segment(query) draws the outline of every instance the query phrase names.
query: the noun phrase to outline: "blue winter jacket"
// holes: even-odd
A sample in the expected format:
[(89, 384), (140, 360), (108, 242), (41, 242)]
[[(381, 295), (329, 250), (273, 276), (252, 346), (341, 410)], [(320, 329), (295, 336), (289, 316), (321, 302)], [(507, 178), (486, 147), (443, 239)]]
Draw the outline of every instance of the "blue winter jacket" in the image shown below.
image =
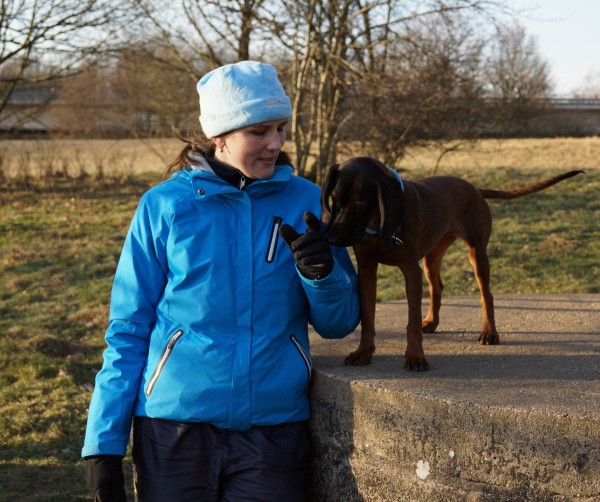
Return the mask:
[(245, 430), (253, 426), (299, 421), (309, 418), (307, 391), (312, 365), (309, 349), (308, 322), (324, 338), (341, 338), (354, 330), (360, 318), (355, 272), (345, 249), (333, 247), (335, 265), (330, 275), (320, 280), (305, 279), (297, 270), (291, 253), (277, 232), (285, 222), (301, 233), (307, 230), (302, 216), (306, 210), (320, 215), (319, 190), (315, 184), (293, 175), (290, 166), (279, 166), (270, 179), (255, 181), (240, 191), (205, 167), (182, 171), (143, 194), (128, 233), (114, 279), (103, 367), (98, 374), (90, 407), (82, 456), (105, 454), (125, 455), (132, 415), (183, 421), (207, 422), (224, 429)]

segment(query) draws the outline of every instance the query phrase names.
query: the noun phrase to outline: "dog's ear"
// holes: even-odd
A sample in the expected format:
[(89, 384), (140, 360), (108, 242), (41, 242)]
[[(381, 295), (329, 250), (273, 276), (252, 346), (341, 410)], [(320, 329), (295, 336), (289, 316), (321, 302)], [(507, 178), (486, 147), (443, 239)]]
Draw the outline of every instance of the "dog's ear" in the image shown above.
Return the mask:
[(329, 166), (328, 170), (321, 189), (321, 196), (322, 218), (325, 223), (329, 223), (331, 219), (332, 215), (330, 204), (330, 196), (336, 182), (339, 169), (339, 163), (335, 163)]
[(376, 183), (380, 215), (380, 223), (379, 236), (387, 247), (393, 245), (392, 237), (398, 228), (399, 222), (397, 216), (404, 206), (404, 194), (402, 188), (395, 178), (388, 176), (381, 176)]

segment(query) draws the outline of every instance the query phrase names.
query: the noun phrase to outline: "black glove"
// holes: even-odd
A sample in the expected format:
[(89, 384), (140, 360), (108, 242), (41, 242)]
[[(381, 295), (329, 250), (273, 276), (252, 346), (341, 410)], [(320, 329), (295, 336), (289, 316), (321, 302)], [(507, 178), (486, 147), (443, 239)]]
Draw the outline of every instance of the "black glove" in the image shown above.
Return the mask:
[(329, 275), (333, 267), (333, 257), (330, 249), (329, 244), (320, 230), (320, 223), (317, 217), (313, 213), (305, 212), (304, 217), (307, 227), (307, 232), (303, 234), (299, 234), (289, 225), (285, 224), (280, 227), (280, 234), (291, 250), (294, 258), (301, 273), (306, 277), (310, 279), (321, 279)]
[(127, 498), (124, 488), (124, 478), (122, 464), (122, 457), (115, 455), (100, 455), (96, 456), (91, 456), (86, 458), (86, 478), (88, 485), (93, 493), (95, 502), (126, 502)]

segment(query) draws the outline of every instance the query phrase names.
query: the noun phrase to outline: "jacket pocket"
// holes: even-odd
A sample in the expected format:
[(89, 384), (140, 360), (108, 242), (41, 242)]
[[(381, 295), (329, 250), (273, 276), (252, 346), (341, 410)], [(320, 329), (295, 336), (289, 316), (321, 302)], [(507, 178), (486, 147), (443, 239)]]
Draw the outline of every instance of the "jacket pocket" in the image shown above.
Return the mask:
[(272, 225), (265, 260), (268, 263), (272, 263), (274, 260), (278, 241), (279, 233), (279, 228), (281, 227), (282, 217), (274, 216)]
[(183, 330), (180, 329), (175, 332), (169, 339), (162, 354), (154, 372), (150, 380), (146, 389), (146, 396), (150, 396), (156, 383), (157, 382), (164, 367), (171, 354), (173, 351), (174, 347), (183, 334)]
[(307, 372), (307, 388), (311, 378), (312, 370), (312, 362), (307, 352), (296, 338), (295, 335), (291, 335), (290, 338), (291, 342), (293, 343), (300, 355), (305, 365)]

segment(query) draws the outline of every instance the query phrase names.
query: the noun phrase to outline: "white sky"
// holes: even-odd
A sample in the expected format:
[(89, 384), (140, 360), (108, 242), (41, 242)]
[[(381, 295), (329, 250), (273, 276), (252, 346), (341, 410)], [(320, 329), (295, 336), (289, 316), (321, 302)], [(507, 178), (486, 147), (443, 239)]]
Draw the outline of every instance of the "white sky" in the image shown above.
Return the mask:
[(517, 9), (529, 9), (527, 15), (520, 15), (518, 19), (528, 33), (536, 39), (540, 54), (549, 63), (551, 78), (555, 85), (555, 96), (566, 97), (572, 95), (575, 90), (584, 86), (586, 77), (591, 73), (600, 74), (600, 0), (510, 0), (510, 5)]

